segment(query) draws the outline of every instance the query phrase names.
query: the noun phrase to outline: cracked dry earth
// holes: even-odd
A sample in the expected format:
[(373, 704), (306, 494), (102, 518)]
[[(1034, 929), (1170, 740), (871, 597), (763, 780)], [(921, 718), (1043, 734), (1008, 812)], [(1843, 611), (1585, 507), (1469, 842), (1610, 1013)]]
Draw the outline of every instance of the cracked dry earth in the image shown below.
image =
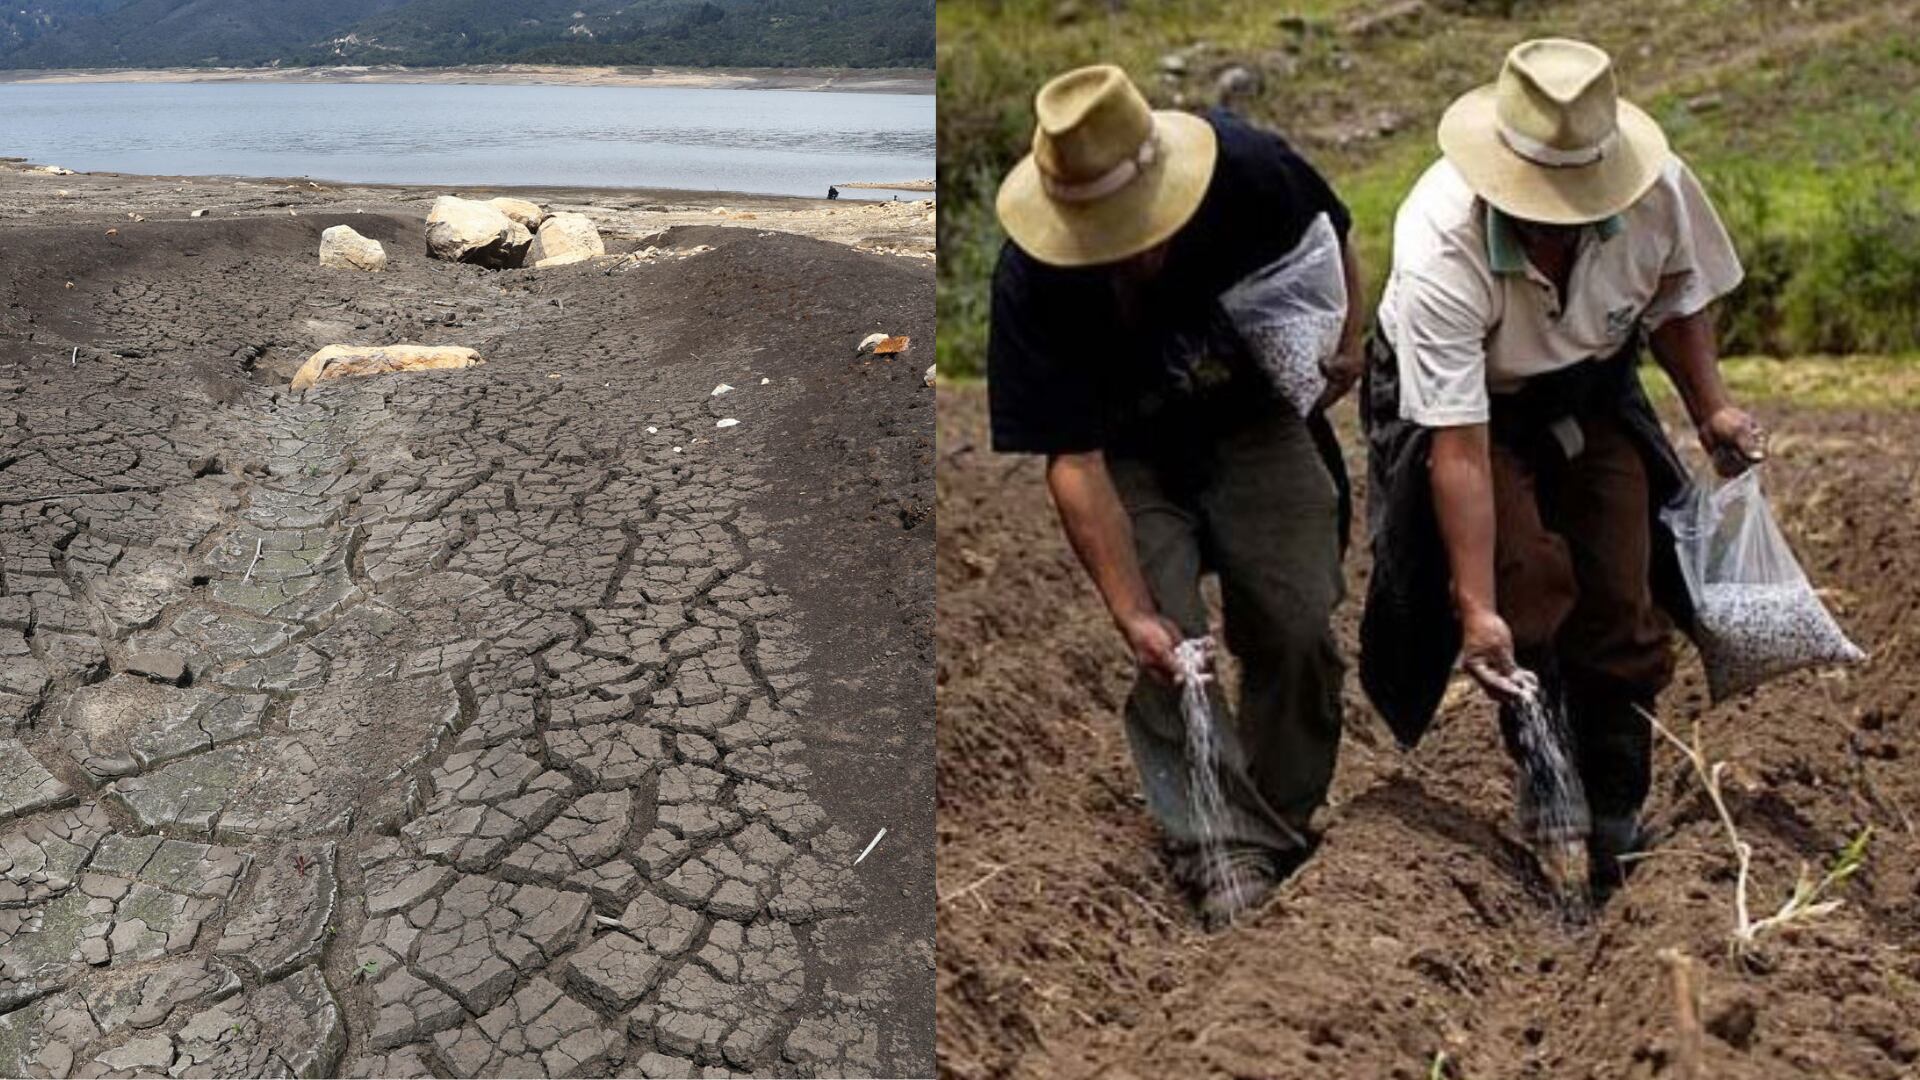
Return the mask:
[[(932, 336), (929, 270), (803, 238), (706, 229), (682, 242), (715, 250), (617, 275), (588, 267), (494, 274), (419, 257), (417, 218), (322, 215), (295, 221), (151, 222), (106, 238), (105, 223), (9, 227), (14, 266), (0, 293), (0, 1076), (857, 1075), (931, 1073), (931, 524), (931, 396), (911, 367), (854, 360), (848, 345), (873, 328)], [(284, 391), (288, 367), (327, 339), (472, 344), (489, 362), (472, 370), (335, 381), (301, 397)], [(387, 242), (395, 267), (382, 276), (323, 270), (313, 260), (319, 229), (344, 221)], [(882, 823), (894, 831), (858, 868), (853, 859)], [(709, 399), (721, 377), (743, 389)]]

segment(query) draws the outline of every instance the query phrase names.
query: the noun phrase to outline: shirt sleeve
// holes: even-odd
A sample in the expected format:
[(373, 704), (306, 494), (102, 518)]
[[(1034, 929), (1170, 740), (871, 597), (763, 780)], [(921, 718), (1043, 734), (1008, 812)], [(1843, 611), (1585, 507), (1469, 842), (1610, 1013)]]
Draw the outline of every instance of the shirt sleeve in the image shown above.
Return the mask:
[(1298, 204), (1304, 209), (1302, 231), (1319, 212), (1325, 212), (1335, 230), (1344, 242), (1348, 236), (1352, 222), (1350, 211), (1334, 192), (1322, 174), (1287, 144), (1281, 141)]
[(1222, 153), (1237, 158), (1245, 161), (1251, 197), (1257, 199), (1265, 213), (1279, 213), (1284, 217), (1281, 230), (1289, 238), (1287, 246), (1291, 247), (1319, 213), (1325, 212), (1337, 233), (1345, 240), (1351, 227), (1351, 213), (1319, 172), (1279, 133), (1250, 124), (1227, 110), (1215, 109), (1207, 115), (1223, 142)]
[(1492, 302), (1489, 283), (1463, 259), (1441, 255), (1424, 266), (1400, 271), (1394, 281), (1395, 332), (1391, 338), (1399, 364), (1402, 418), (1425, 427), (1451, 427), (1487, 423), (1490, 413), (1485, 344)]
[(1691, 170), (1676, 157), (1668, 166), (1661, 182), (1667, 186), (1672, 208), (1669, 228), (1673, 243), (1662, 268), (1660, 284), (1640, 319), (1649, 332), (1674, 319), (1698, 313), (1717, 299), (1731, 292), (1743, 279), (1743, 270), (1732, 242), (1708, 196)]
[(1010, 245), (1003, 252), (993, 280), (988, 349), (988, 388), (992, 444), (998, 452), (1051, 454), (1076, 453), (1102, 449), (1106, 436), (1101, 400), (1085, 364), (1073, 352), (1069, 334), (1063, 333), (1062, 311), (1074, 306), (1046, 296), (1045, 283)]

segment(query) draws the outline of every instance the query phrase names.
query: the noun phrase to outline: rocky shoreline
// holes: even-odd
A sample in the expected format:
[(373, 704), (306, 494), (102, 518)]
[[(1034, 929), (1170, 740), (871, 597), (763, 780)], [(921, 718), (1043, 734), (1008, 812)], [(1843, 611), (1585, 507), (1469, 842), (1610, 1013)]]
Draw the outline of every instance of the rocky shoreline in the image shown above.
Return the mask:
[(645, 249), (648, 239), (674, 227), (717, 225), (808, 236), (877, 253), (932, 260), (935, 246), (935, 200), (888, 201), (826, 200), (806, 197), (633, 188), (476, 186), (452, 191), (440, 186), (336, 183), (299, 178), (185, 177), (75, 172), (0, 156), (0, 225), (31, 222), (47, 224), (98, 220), (118, 226), (178, 217), (299, 216), (325, 212), (407, 213), (425, 218), (437, 198), (450, 193), (477, 200), (510, 197), (538, 203), (553, 213), (583, 213), (605, 239), (608, 253), (621, 254)]

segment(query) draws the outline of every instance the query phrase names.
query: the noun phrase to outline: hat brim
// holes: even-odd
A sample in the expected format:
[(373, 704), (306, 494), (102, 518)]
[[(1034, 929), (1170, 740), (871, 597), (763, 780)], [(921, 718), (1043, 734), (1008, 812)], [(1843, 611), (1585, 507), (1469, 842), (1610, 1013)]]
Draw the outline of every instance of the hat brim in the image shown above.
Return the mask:
[(1016, 165), (1002, 183), (995, 203), (999, 220), (1015, 244), (1039, 262), (1060, 267), (1082, 267), (1117, 262), (1150, 249), (1172, 237), (1196, 213), (1210, 184), (1218, 154), (1217, 136), (1208, 121), (1184, 112), (1154, 111), (1160, 146), (1154, 162), (1115, 194), (1087, 202), (1063, 202), (1047, 194), (1040, 171), (1031, 153)]
[(1438, 138), (1442, 152), (1474, 192), (1503, 212), (1523, 220), (1562, 225), (1584, 224), (1606, 219), (1632, 206), (1656, 182), (1670, 157), (1668, 142), (1657, 123), (1641, 109), (1625, 101), (1618, 102), (1618, 139), (1612, 150), (1597, 162), (1581, 166), (1557, 167), (1540, 165), (1517, 154), (1499, 137), (1493, 84), (1466, 93), (1450, 106), (1440, 121)]

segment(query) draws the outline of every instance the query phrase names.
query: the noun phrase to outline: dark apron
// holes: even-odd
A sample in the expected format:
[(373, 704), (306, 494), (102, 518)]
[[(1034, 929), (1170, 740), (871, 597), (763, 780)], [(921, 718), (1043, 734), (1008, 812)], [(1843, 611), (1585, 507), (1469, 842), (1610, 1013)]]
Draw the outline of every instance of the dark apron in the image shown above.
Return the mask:
[[(1398, 358), (1377, 325), (1369, 335), (1361, 407), (1368, 452), (1368, 517), (1373, 563), (1360, 630), (1360, 675), (1363, 688), (1402, 746), (1413, 747), (1425, 733), (1444, 694), (1461, 647), (1461, 633), (1451, 597), (1451, 573), (1433, 506), (1428, 466), (1432, 430), (1401, 418)], [(1692, 602), (1681, 573), (1672, 534), (1661, 518), (1661, 509), (1691, 493), (1691, 480), (1644, 392), (1636, 367), (1642, 343), (1637, 335), (1614, 355), (1529, 379), (1518, 392), (1493, 396), (1490, 437), (1529, 456), (1560, 451), (1552, 426), (1561, 419), (1603, 409), (1620, 418), (1642, 454), (1648, 477), (1653, 594), (1677, 627), (1690, 632), (1693, 622)]]

